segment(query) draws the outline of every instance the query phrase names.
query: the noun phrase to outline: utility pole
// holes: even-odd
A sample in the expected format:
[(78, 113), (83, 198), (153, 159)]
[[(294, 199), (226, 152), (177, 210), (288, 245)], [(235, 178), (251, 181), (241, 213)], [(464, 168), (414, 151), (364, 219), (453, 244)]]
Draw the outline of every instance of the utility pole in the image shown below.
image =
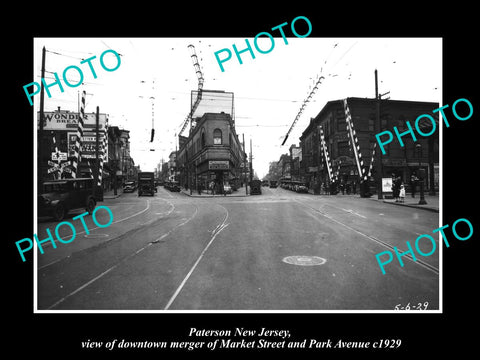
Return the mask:
[[(376, 151), (375, 158), (376, 165), (377, 185), (377, 195), (379, 200), (383, 198), (382, 179), (383, 175), (382, 156), (381, 151)], [(376, 116), (374, 129), (376, 134), (380, 133), (381, 129), (380, 116), (380, 96), (378, 90), (378, 73), (375, 68), (375, 88), (376, 110)]]
[(243, 161), (244, 175), (245, 187), (246, 191), (246, 195), (248, 195), (248, 188), (247, 175), (246, 160), (247, 162), (246, 156), (245, 145), (244, 134), (242, 134), (243, 146), (243, 151), (242, 149), (243, 155)]
[[(100, 174), (99, 152), (99, 106), (97, 106), (96, 109), (96, 138), (95, 159), (95, 167), (96, 171), (94, 178), (94, 196), (97, 197), (98, 195), (98, 182)], [(103, 194), (101, 198), (103, 199)]]
[[(45, 82), (41, 81), (40, 106), (40, 115), (39, 113), (40, 120), (38, 136), (37, 143), (38, 141), (38, 160), (37, 165), (38, 173), (38, 177), (37, 181), (39, 189), (40, 190), (42, 186), (43, 182), (42, 162), (43, 160), (43, 139), (44, 117), (44, 83)], [(45, 73), (45, 62), (46, 50), (44, 45), (42, 52), (42, 61), (41, 78), (44, 79)]]
[(252, 147), (252, 139), (250, 139), (250, 182), (252, 182), (253, 178), (253, 164)]

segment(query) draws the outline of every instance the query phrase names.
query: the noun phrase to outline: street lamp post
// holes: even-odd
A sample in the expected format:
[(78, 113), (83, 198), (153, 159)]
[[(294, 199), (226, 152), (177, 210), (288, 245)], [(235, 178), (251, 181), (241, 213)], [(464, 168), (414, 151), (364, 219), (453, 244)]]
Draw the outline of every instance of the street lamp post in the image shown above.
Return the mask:
[(420, 196), (419, 205), (423, 205), (427, 204), (427, 203), (424, 196), (424, 185), (425, 171), (421, 166), (421, 154), (422, 146), (419, 142), (416, 145), (417, 154), (419, 159), (419, 172), (418, 177), (420, 181)]

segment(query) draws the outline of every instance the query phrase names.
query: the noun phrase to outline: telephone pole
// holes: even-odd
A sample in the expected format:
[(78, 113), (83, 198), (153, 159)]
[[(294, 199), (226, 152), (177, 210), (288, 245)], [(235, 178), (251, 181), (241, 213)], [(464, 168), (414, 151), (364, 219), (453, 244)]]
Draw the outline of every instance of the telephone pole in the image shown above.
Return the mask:
[(99, 106), (97, 106), (96, 109), (96, 137), (95, 158), (95, 169), (94, 183), (93, 181), (94, 187), (94, 195), (97, 199), (100, 198), (103, 200), (103, 191), (101, 198), (98, 194), (98, 182), (100, 178), (100, 174), (101, 168), (100, 170), (99, 153)]
[[(40, 119), (38, 135), (37, 141), (38, 145), (38, 157), (37, 161), (38, 177), (37, 182), (39, 187), (38, 191), (42, 187), (43, 181), (42, 163), (43, 159), (43, 139), (44, 117), (44, 83), (45, 82), (41, 81), (40, 106), (40, 113), (39, 115)], [(46, 50), (44, 45), (42, 52), (42, 61), (41, 78), (44, 79), (45, 73), (45, 60)]]
[(252, 159), (253, 161), (252, 150), (252, 139), (250, 139), (250, 182), (252, 182), (253, 178), (253, 163)]
[(245, 185), (246, 195), (248, 195), (248, 189), (247, 172), (246, 164), (247, 158), (245, 157), (247, 157), (245, 149), (245, 145), (244, 134), (242, 134), (243, 146), (243, 159), (244, 177)]
[[(376, 165), (377, 187), (377, 195), (379, 200), (383, 198), (382, 179), (383, 175), (382, 156), (381, 151), (376, 151), (375, 158)], [(375, 88), (376, 110), (376, 116), (374, 129), (376, 134), (380, 133), (381, 129), (380, 114), (380, 96), (378, 90), (378, 73), (375, 68)]]

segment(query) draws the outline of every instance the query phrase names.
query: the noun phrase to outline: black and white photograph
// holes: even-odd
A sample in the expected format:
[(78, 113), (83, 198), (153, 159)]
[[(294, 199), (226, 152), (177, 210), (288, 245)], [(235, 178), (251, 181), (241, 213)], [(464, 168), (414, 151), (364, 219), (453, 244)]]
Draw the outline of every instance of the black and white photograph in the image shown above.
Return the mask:
[[(303, 33), (283, 38), (264, 33), (252, 40), (237, 38), (123, 38), (35, 39), (36, 71), (47, 90), (38, 106), (37, 211), (36, 282), (37, 310), (106, 310), (200, 311), (204, 310), (307, 311), (349, 310), (396, 311), (409, 307), (421, 311), (441, 310), (441, 240), (439, 216), (441, 168), (439, 134), (443, 125), (438, 116), (441, 103), (442, 67), (442, 44), (439, 38), (308, 38), (309, 18), (299, 18), (291, 24), (303, 24)], [(468, 114), (468, 104), (457, 104), (459, 115)], [(288, 66), (293, 62), (302, 63), (301, 68)]]
[[(86, 31), (65, 25), (65, 31), (52, 27), (33, 30), (16, 44), (24, 50), (13, 70), (16, 115), (6, 138), (23, 135), (4, 170), (22, 169), (4, 177), (10, 183), (6, 203), (18, 208), (8, 217), (8, 258), (13, 264), (15, 290), (8, 292), (21, 322), (40, 334), (36, 342), (52, 353), (65, 349), (74, 354), (174, 354), (290, 353), (326, 355), (368, 353), (405, 355), (419, 347), (433, 354), (433, 341), (447, 344), (447, 330), (458, 332), (473, 306), (476, 213), (470, 207), (478, 196), (474, 144), (477, 99), (471, 89), (473, 77), (469, 34), (413, 25), (421, 18), (412, 10), (412, 21), (396, 15), (362, 29), (360, 17), (349, 30), (330, 27), (319, 12), (309, 10), (239, 16), (215, 15), (192, 21), (161, 23), (153, 31), (129, 30), (130, 22), (106, 20), (95, 30), (93, 18), (78, 22)], [(47, 343), (48, 334), (58, 333), (58, 349)], [(462, 347), (459, 332), (452, 339), (451, 349)], [(400, 25), (413, 27), (404, 31), (389, 29)]]

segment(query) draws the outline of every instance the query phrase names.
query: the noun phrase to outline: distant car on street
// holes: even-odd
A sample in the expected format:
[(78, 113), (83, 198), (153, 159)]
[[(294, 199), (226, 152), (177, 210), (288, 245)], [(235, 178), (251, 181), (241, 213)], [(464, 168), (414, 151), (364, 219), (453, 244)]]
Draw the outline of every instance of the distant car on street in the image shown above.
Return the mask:
[(308, 193), (308, 189), (305, 184), (297, 184), (295, 190), (297, 191), (295, 192), (302, 193)]
[(225, 186), (224, 184), (224, 190), (225, 194), (232, 194), (232, 189), (230, 185), (226, 184)]
[(97, 201), (93, 191), (93, 179), (89, 178), (73, 178), (71, 179), (53, 180), (45, 181), (38, 197), (38, 216), (51, 216), (57, 221), (61, 221), (68, 213), (71, 210), (83, 208), (91, 215), (96, 206)]
[(124, 186), (123, 188), (123, 192), (126, 193), (130, 192), (134, 192), (136, 188), (136, 184), (135, 181), (127, 181)]
[(180, 192), (180, 187), (178, 182), (176, 181), (171, 181), (167, 183), (166, 183), (165, 187), (172, 192)]
[(278, 184), (277, 185), (277, 181), (273, 180), (271, 180), (269, 186), (271, 188), (277, 188)]

